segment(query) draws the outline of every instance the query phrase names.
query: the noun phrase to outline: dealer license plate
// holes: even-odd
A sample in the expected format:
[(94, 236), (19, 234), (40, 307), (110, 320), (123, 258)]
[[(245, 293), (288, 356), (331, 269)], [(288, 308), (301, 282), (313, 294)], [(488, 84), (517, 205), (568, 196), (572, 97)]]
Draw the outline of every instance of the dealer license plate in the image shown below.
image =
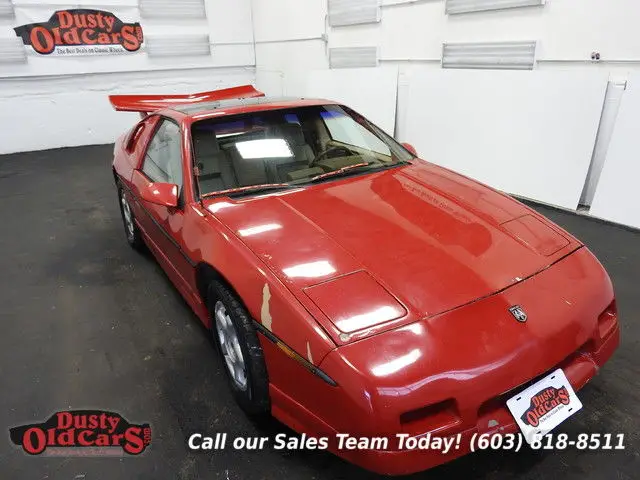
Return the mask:
[(576, 412), (582, 408), (582, 404), (573, 390), (562, 369), (558, 369), (506, 401), (508, 406), (527, 442), (531, 443), (536, 439), (546, 434)]

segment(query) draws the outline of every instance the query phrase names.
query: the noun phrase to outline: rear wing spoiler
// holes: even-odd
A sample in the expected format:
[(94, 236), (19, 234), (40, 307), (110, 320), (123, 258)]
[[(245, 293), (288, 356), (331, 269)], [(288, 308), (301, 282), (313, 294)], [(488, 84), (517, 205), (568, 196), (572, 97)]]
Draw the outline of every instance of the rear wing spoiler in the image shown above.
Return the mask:
[(115, 110), (119, 111), (140, 112), (143, 117), (152, 112), (177, 105), (193, 104), (204, 102), (232, 99), (252, 98), (265, 96), (263, 93), (257, 90), (251, 85), (246, 85), (230, 88), (191, 94), (146, 95), (110, 95), (109, 100)]

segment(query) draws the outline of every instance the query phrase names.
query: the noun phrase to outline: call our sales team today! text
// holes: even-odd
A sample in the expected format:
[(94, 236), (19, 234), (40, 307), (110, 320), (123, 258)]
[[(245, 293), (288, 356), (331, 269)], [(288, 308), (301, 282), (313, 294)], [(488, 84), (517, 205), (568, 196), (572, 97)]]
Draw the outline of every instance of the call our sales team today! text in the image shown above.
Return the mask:
[[(192, 450), (222, 450), (230, 446), (236, 450), (261, 450), (267, 447), (271, 447), (276, 450), (326, 450), (329, 446), (329, 437), (310, 437), (305, 434), (298, 436), (290, 436), (284, 433), (277, 434), (273, 439), (273, 445), (270, 444), (271, 437), (252, 437), (238, 436), (230, 440), (228, 433), (217, 433), (213, 436), (205, 436), (199, 433), (194, 433), (188, 439), (188, 447)], [(460, 444), (460, 436), (446, 437), (438, 437), (428, 434), (418, 439), (407, 434), (401, 433), (395, 435), (399, 449), (406, 449), (437, 450), (445, 454), (451, 450), (459, 448)], [(337, 448), (347, 450), (388, 450), (390, 443), (388, 437), (359, 437), (338, 433), (335, 437)]]

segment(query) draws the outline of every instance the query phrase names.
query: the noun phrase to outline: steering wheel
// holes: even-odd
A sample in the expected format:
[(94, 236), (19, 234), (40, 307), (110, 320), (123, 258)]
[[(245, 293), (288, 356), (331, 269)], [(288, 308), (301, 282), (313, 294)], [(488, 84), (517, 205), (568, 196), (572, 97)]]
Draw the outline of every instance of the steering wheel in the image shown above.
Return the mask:
[(309, 161), (308, 167), (312, 167), (318, 160), (324, 157), (328, 154), (334, 151), (339, 151), (346, 152), (348, 156), (352, 155), (353, 153), (351, 150), (345, 147), (341, 146), (333, 146), (322, 152), (316, 155), (313, 159)]

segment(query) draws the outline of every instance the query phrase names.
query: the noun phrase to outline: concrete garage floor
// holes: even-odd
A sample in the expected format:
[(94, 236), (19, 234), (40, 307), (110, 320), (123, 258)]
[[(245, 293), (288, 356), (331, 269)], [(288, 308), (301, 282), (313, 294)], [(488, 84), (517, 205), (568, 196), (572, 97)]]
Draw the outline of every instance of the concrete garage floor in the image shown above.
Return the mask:
[[(0, 478), (7, 479), (244, 479), (355, 479), (376, 477), (327, 453), (261, 451), (191, 454), (184, 445), (191, 432), (261, 435), (285, 428), (275, 423), (258, 427), (250, 423), (231, 399), (225, 384), (224, 373), (203, 328), (152, 258), (133, 252), (125, 242), (110, 169), (112, 146), (107, 145), (0, 156), (0, 272), (0, 387), (0, 427), (6, 431), (0, 446)], [(623, 342), (615, 357), (580, 394), (585, 408), (559, 429), (575, 436), (581, 432), (625, 433), (626, 451), (523, 451), (519, 453), (486, 452), (472, 455), (411, 478), (544, 479), (639, 479), (640, 369), (637, 362), (640, 348), (640, 234), (578, 216), (540, 207), (540, 211), (585, 241), (607, 268), (616, 286), (622, 323)], [(143, 456), (120, 458), (78, 458), (30, 457), (9, 441), (8, 427), (46, 420), (55, 410), (76, 409), (100, 408), (121, 413), (128, 421), (153, 425), (153, 444)]]

